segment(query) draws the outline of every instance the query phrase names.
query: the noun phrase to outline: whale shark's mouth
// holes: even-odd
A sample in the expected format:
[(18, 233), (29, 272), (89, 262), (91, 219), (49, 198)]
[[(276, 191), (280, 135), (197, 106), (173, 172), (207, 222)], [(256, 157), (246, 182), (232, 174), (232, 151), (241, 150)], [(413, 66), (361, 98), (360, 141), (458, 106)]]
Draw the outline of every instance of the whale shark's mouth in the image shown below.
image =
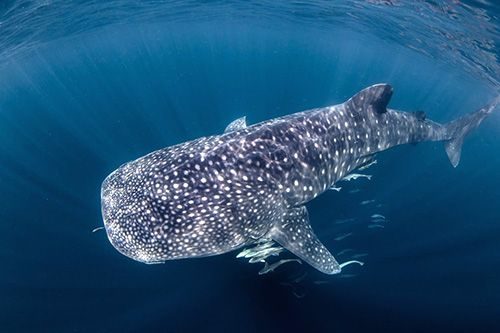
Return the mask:
[(116, 171), (111, 174), (103, 181), (101, 189), (101, 206), (104, 223), (108, 238), (112, 245), (121, 253), (130, 257), (134, 257), (131, 241), (131, 235), (126, 236), (119, 222), (124, 216), (124, 212), (120, 205), (120, 198), (123, 198), (127, 195), (124, 187), (120, 186), (116, 179), (120, 177), (119, 176)]
[(141, 209), (137, 205), (128, 204), (127, 198), (132, 198), (131, 202), (141, 202), (140, 198), (136, 198), (137, 193), (131, 193), (127, 188), (127, 184), (131, 179), (130, 174), (126, 173), (125, 174), (121, 168), (110, 174), (103, 182), (101, 189), (101, 198), (102, 212), (104, 223), (108, 238), (111, 243), (118, 251), (126, 256), (138, 261), (146, 263), (155, 263), (159, 261), (155, 258), (153, 258), (152, 253), (148, 253), (148, 243), (150, 234), (143, 223), (143, 219), (140, 214)]

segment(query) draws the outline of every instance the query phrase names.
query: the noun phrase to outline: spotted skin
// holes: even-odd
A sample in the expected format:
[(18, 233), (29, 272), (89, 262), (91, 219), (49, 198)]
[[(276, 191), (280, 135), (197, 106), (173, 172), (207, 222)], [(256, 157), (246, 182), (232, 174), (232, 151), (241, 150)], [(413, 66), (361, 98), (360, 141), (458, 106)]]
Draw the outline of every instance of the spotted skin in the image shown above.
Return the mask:
[[(407, 113), (386, 108), (392, 94), (392, 88), (384, 83), (364, 89), (344, 104), (323, 108), (310, 110), (278, 118), (247, 127), (244, 118), (231, 123), (224, 134), (202, 138), (159, 150), (123, 165), (108, 176), (102, 184), (102, 209), (105, 227), (110, 241), (117, 250), (129, 257), (145, 263), (155, 263), (173, 259), (200, 257), (221, 254), (247, 245), (273, 239), (323, 273), (334, 274), (341, 271), (335, 259), (313, 233), (304, 204), (324, 192), (358, 166), (371, 160), (376, 153), (401, 144), (440, 140), (452, 142), (464, 123), (457, 120), (447, 127), (425, 119), (424, 112)], [(471, 115), (478, 125), (488, 113)]]

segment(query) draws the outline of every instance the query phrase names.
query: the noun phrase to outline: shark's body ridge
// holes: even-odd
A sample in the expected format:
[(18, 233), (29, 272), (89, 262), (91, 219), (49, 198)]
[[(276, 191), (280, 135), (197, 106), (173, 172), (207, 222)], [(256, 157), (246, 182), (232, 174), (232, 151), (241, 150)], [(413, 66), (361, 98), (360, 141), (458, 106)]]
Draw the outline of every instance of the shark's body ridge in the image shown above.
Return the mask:
[(320, 271), (329, 274), (339, 273), (341, 268), (335, 259), (315, 235), (309, 223), (307, 210), (304, 204), (327, 190), (357, 167), (371, 161), (377, 153), (397, 145), (427, 141), (444, 141), (447, 154), (454, 167), (459, 163), (462, 140), (492, 111), (498, 101), (468, 115), (444, 125), (427, 120), (423, 111), (410, 113), (387, 109), (393, 89), (384, 83), (366, 88), (343, 104), (305, 111), (267, 121), (247, 127), (243, 117), (228, 125), (224, 134), (201, 138), (156, 151), (136, 160), (123, 165), (108, 176), (102, 184), (102, 211), (109, 240), (124, 255), (146, 263), (162, 262), (171, 259), (199, 257), (221, 254), (247, 245), (274, 240)]

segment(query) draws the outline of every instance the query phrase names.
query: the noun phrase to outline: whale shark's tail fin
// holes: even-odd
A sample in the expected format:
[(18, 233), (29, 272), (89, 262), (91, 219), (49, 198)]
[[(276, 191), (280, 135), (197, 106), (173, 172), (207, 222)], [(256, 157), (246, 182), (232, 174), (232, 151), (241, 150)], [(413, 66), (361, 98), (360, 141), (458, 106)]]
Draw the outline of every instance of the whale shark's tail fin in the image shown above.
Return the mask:
[(461, 149), (464, 139), (492, 112), (500, 101), (500, 95), (494, 101), (480, 109), (448, 123), (444, 125), (447, 135), (449, 139), (444, 141), (445, 150), (452, 165), (456, 167), (460, 161)]

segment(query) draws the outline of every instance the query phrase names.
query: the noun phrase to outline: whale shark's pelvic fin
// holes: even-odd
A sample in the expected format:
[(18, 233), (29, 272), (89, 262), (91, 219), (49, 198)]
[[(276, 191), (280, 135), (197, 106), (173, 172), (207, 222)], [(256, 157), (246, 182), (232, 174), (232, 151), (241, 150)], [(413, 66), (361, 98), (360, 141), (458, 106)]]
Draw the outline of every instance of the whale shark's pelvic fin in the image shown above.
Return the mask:
[(317, 238), (312, 229), (309, 222), (307, 210), (305, 206), (299, 206), (286, 211), (282, 222), (275, 225), (271, 231), (271, 238), (315, 268), (324, 273), (329, 274), (335, 274), (341, 271), (339, 265), (333, 256)]
[(500, 101), (500, 95), (493, 102), (474, 112), (468, 114), (460, 118), (450, 122), (444, 125), (446, 130), (447, 135), (450, 139), (444, 141), (445, 150), (453, 167), (457, 166), (460, 160), (462, 144), (466, 136), (472, 132), (495, 108)]
[(226, 128), (224, 132), (224, 134), (243, 129), (247, 127), (246, 120), (246, 116), (241, 117), (231, 122)]
[(344, 103), (345, 107), (349, 110), (360, 112), (373, 111), (371, 112), (381, 114), (387, 112), (387, 106), (392, 98), (393, 89), (390, 85), (386, 84), (377, 84), (364, 89), (355, 95), (350, 99)]

